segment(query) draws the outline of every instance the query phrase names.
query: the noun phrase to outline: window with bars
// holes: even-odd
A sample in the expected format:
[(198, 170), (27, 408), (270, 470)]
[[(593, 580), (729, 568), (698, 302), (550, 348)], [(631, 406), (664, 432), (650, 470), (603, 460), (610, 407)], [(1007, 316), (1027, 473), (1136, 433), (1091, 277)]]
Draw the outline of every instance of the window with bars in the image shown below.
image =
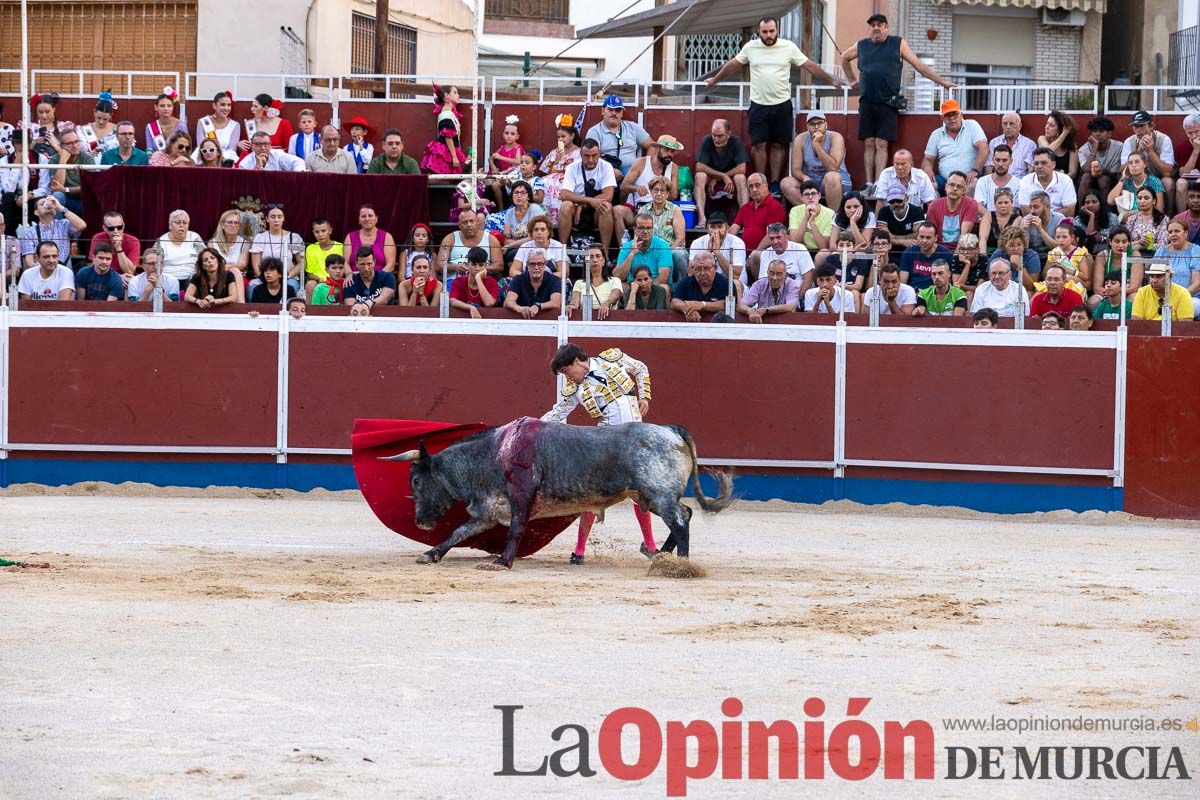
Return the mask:
[[(384, 75), (411, 74), (416, 72), (417, 31), (413, 28), (389, 21)], [(352, 39), (351, 72), (355, 74), (375, 74), (376, 20), (368, 15), (354, 12), (352, 16)], [(391, 95), (393, 99), (411, 96), (397, 90), (396, 81), (392, 81)], [(373, 93), (363, 90), (355, 90), (351, 95), (357, 97), (370, 97)]]
[(485, 18), (522, 20), (565, 24), (569, 22), (569, 0), (487, 0), (485, 8)]
[[(30, 69), (137, 71), (180, 73), (196, 70), (197, 24), (196, 0), (175, 0), (171, 2), (28, 2)], [(0, 0), (0, 54), (5, 54), (6, 66), (18, 66), (21, 49), (21, 6), (14, 0)], [(78, 75), (44, 75), (38, 78), (37, 90), (75, 94), (80, 89)], [(127, 79), (121, 75), (85, 77), (82, 91), (94, 94), (109, 88), (124, 93)], [(154, 96), (164, 86), (164, 76), (133, 76), (133, 94)], [(19, 75), (7, 74), (0, 76), (0, 92), (19, 90)]]
[(962, 63), (952, 63), (950, 75), (946, 76), (963, 87), (963, 109), (970, 111), (999, 111), (1029, 109), (1041, 103), (1043, 94), (1041, 90), (1034, 92), (1020, 87), (1034, 83), (1034, 67)]

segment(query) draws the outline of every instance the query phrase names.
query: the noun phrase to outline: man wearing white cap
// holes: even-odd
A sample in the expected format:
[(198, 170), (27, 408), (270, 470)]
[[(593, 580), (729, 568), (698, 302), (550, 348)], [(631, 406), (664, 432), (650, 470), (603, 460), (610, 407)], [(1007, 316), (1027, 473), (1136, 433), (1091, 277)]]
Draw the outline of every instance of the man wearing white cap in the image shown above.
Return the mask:
[(852, 187), (850, 175), (846, 166), (846, 144), (842, 134), (829, 130), (825, 113), (816, 109), (807, 115), (805, 132), (796, 137), (792, 151), (791, 174), (782, 180), (781, 188), (785, 196), (794, 206), (802, 203), (800, 187), (807, 180), (813, 181), (820, 189), (828, 207), (835, 209), (840, 208), (842, 198)]
[[(1197, 310), (1192, 297), (1185, 287), (1170, 280), (1170, 268), (1164, 263), (1154, 263), (1145, 270), (1150, 284), (1139, 289), (1134, 298), (1131, 313), (1133, 319), (1161, 320), (1164, 307), (1171, 306), (1174, 320), (1193, 320)], [(1167, 298), (1168, 282), (1170, 286), (1170, 294)]]

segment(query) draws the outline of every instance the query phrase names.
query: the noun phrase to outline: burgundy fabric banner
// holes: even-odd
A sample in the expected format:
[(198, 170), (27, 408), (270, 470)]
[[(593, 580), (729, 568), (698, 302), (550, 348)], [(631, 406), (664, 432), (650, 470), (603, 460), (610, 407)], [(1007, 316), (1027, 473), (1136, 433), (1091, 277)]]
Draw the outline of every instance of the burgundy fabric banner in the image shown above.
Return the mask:
[(104, 212), (115, 209), (124, 215), (127, 232), (145, 243), (167, 233), (169, 213), (179, 208), (189, 212), (190, 228), (206, 240), (211, 239), (220, 215), (240, 201), (256, 202), (264, 214), (266, 203), (283, 203), (286, 216), (285, 227), (311, 243), (311, 220), (324, 217), (332, 222), (335, 240), (343, 240), (350, 231), (358, 228), (358, 207), (363, 204), (373, 204), (379, 216), (378, 227), (392, 234), (398, 245), (405, 242), (414, 223), (430, 221), (427, 179), (425, 175), (349, 175), (249, 170), (151, 167), (117, 167), (104, 171), (82, 173), (82, 187), (87, 237), (103, 231), (102, 218)]

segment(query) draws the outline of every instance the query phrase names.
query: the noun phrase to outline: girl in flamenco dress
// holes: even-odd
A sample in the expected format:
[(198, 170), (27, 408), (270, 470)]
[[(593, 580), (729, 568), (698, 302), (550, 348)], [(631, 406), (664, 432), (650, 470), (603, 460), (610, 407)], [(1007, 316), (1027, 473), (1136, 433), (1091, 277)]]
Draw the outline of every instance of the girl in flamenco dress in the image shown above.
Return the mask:
[(424, 172), (432, 174), (461, 174), (466, 167), (467, 159), (459, 145), (462, 114), (457, 109), (460, 99), (457, 87), (452, 86), (443, 90), (440, 86), (434, 85), (434, 111), (437, 115), (437, 135), (426, 146), (420, 165)]

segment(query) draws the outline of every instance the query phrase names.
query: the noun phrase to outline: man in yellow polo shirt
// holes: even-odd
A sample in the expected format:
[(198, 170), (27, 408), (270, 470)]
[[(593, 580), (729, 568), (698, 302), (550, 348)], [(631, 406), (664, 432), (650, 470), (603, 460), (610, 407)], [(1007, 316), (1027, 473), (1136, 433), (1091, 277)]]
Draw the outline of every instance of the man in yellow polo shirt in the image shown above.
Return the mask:
[[(1162, 311), (1170, 270), (1166, 264), (1152, 264), (1146, 270), (1150, 284), (1139, 289), (1134, 298), (1131, 314), (1133, 319), (1162, 320)], [(1191, 320), (1195, 314), (1191, 296), (1184, 287), (1171, 281), (1169, 303), (1173, 310), (1173, 320)]]
[(796, 66), (804, 69), (817, 79), (839, 88), (848, 87), (846, 82), (830, 75), (810, 59), (791, 41), (779, 38), (779, 23), (775, 17), (764, 17), (758, 23), (758, 38), (750, 41), (712, 77), (705, 82), (711, 88), (746, 65), (750, 66), (750, 103), (748, 122), (754, 171), (769, 175), (772, 193), (778, 193), (786, 162), (787, 149), (795, 134), (795, 116), (792, 101), (791, 67)]

